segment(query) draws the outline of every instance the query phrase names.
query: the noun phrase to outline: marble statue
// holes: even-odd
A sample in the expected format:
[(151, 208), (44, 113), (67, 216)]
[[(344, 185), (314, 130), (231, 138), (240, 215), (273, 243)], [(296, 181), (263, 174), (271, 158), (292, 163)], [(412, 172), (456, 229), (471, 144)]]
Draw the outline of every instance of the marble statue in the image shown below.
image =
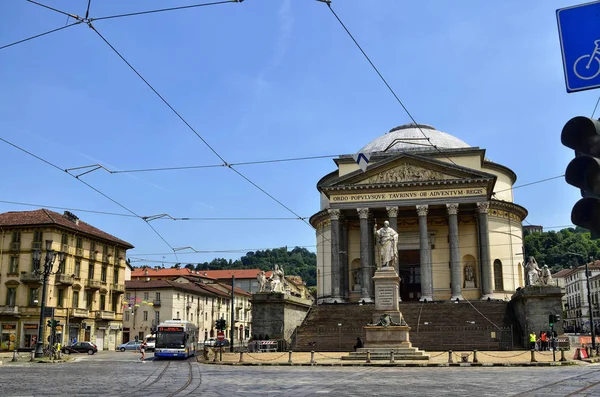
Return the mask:
[(540, 276), (541, 270), (538, 265), (534, 257), (530, 256), (527, 264), (523, 265), (525, 269), (526, 273), (526, 286), (531, 286), (535, 285), (538, 281)]
[(551, 285), (552, 281), (552, 278), (550, 270), (547, 265), (544, 265), (541, 271), (541, 283), (544, 285)]
[(465, 267), (465, 281), (470, 281), (470, 282), (474, 281), (474, 270), (471, 264), (469, 263), (467, 263)]
[(266, 278), (265, 271), (260, 271), (257, 276), (257, 279), (259, 283), (259, 292), (264, 292), (265, 290), (266, 282)]
[(379, 321), (375, 324), (369, 324), (367, 325), (374, 326), (381, 326), (385, 327), (392, 326), (406, 325), (406, 324), (403, 318), (400, 319), (401, 323), (402, 324), (395, 323), (389, 313), (385, 313), (380, 316)]
[(283, 268), (276, 264), (275, 263), (274, 268), (274, 269), (271, 276), (269, 280), (270, 282), (270, 287), (272, 292), (284, 292), (284, 273)]
[(389, 226), (389, 222), (385, 220), (384, 226), (378, 230), (376, 224), (374, 227), (375, 240), (379, 249), (377, 268), (391, 266), (393, 267), (398, 257), (398, 233)]

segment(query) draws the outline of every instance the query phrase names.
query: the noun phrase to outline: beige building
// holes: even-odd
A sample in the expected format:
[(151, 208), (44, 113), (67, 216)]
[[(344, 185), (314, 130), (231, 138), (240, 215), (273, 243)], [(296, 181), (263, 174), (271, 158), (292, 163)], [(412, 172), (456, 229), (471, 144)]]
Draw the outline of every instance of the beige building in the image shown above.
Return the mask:
[[(194, 277), (180, 276), (173, 279), (150, 279), (134, 280), (126, 282), (126, 292), (124, 302), (124, 340), (126, 341), (144, 337), (149, 334), (153, 333), (158, 324), (166, 320), (178, 319), (190, 321), (198, 327), (200, 341), (216, 337), (215, 321), (223, 317), (227, 323), (227, 337), (229, 338), (231, 311), (231, 286), (218, 283), (204, 284)], [(236, 341), (247, 340), (251, 328), (250, 293), (235, 287), (234, 294), (235, 328), (234, 336)]]
[[(40, 302), (42, 295), (42, 279), (39, 272), (44, 269), (49, 252), (64, 252), (64, 260), (55, 259), (47, 285), (46, 308), (47, 320), (53, 312), (54, 318), (60, 322), (57, 332), (58, 340), (65, 345), (74, 339), (90, 341), (96, 344), (99, 349), (113, 349), (122, 341), (122, 300), (125, 289), (125, 281), (129, 266), (126, 262), (126, 250), (133, 248), (131, 244), (96, 228), (80, 220), (73, 214), (67, 211), (61, 214), (45, 209), (33, 211), (0, 213), (0, 310), (1, 346), (2, 350), (13, 349), (15, 342), (18, 348), (33, 348), (37, 340), (40, 315)], [(49, 328), (44, 325), (43, 338), (45, 344), (49, 333)], [(38, 255), (39, 261), (34, 260)]]
[(402, 300), (508, 299), (524, 282), (522, 262), (522, 222), (527, 214), (526, 209), (514, 203), (512, 187), (516, 180), (515, 172), (486, 158), (484, 149), (470, 146), (458, 138), (425, 125), (408, 124), (395, 128), (364, 146), (359, 152), (371, 155), (364, 173), (351, 155), (343, 155), (335, 159), (337, 169), (323, 177), (317, 184), (321, 197), (321, 210), (309, 219), (316, 230), (318, 300), (322, 302), (372, 302), (374, 298), (373, 277), (376, 265), (374, 228), (379, 229), (386, 220), (398, 234), (396, 269), (401, 277), (400, 294)]

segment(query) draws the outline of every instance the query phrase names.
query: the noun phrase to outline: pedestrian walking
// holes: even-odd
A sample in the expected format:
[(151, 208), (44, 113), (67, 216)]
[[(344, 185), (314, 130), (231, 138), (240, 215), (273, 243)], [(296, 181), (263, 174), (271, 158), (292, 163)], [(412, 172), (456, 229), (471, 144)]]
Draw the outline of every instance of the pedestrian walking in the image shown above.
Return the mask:
[(145, 356), (146, 344), (146, 340), (143, 340), (139, 347), (139, 350), (141, 354), (139, 361), (144, 362), (145, 362)]

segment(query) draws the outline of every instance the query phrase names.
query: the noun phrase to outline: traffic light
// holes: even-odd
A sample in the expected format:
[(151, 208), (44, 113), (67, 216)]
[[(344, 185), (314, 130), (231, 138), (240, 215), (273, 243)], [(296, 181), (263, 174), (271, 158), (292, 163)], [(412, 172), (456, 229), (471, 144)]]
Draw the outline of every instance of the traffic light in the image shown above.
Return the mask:
[(573, 118), (566, 123), (561, 132), (561, 143), (576, 151), (576, 157), (568, 165), (565, 174), (566, 182), (580, 189), (583, 198), (578, 201), (572, 209), (571, 220), (573, 224), (589, 230), (594, 238), (600, 237), (600, 121), (581, 116)]
[(556, 315), (552, 314), (551, 314), (549, 316), (549, 326), (552, 327), (553, 327), (556, 321)]
[(52, 320), (47, 320), (47, 326), (52, 328)]
[(52, 319), (48, 320), (47, 321), (47, 326), (53, 328), (51, 329), (55, 329), (61, 323), (57, 320)]
[(220, 330), (222, 331), (226, 329), (226, 323), (225, 319), (221, 318), (216, 320), (216, 329)]

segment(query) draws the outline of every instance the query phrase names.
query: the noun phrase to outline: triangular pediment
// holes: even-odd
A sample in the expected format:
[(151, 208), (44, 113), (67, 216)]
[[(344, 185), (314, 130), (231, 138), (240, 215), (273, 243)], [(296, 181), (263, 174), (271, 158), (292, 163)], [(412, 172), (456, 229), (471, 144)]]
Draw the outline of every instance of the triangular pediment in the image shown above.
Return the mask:
[(376, 162), (371, 162), (366, 172), (356, 171), (341, 177), (330, 179), (329, 183), (322, 184), (323, 189), (328, 186), (341, 188), (345, 186), (370, 185), (388, 185), (445, 183), (449, 181), (466, 180), (464, 181), (483, 180), (490, 181), (496, 179), (494, 175), (478, 170), (430, 158), (414, 155), (402, 154)]

